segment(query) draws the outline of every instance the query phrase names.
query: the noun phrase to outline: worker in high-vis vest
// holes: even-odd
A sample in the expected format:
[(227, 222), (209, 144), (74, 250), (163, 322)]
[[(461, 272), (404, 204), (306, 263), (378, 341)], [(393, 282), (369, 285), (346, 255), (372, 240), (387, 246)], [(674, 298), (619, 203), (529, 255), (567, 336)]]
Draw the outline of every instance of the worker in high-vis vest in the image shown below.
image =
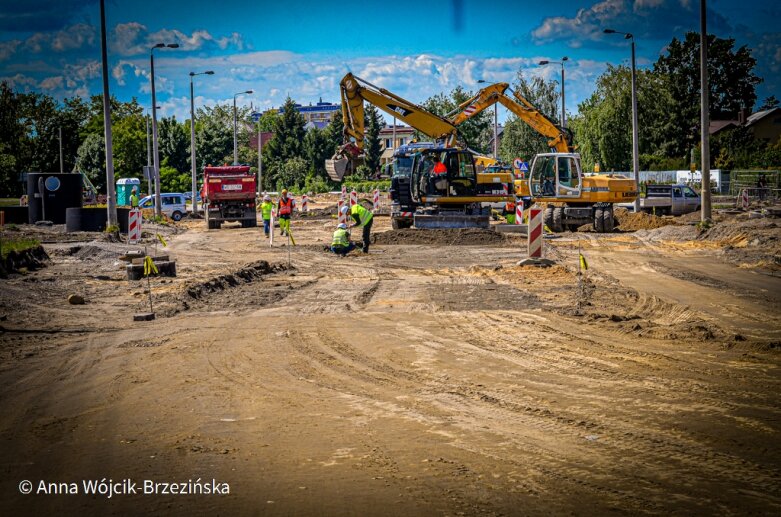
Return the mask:
[(136, 187), (133, 187), (131, 193), (130, 200), (131, 208), (138, 208), (139, 206), (139, 198), (137, 194), (137, 190)]
[(273, 208), (272, 200), (270, 195), (266, 194), (263, 198), (263, 201), (261, 205), (261, 215), (263, 222), (264, 233), (266, 238), (268, 238), (271, 230), (270, 224), (271, 222), (271, 216)]
[(516, 212), (516, 204), (513, 202), (506, 203), (504, 208), (503, 215), (508, 225), (509, 224), (515, 224)]
[(373, 216), (372, 212), (363, 207), (360, 203), (357, 203), (351, 207), (344, 206), (341, 211), (345, 214), (349, 213), (354, 221), (353, 226), (362, 227), (363, 231), (362, 235), (363, 243), (362, 249), (363, 253), (368, 253), (370, 241), (370, 234), (373, 221)]
[(278, 210), (277, 212), (282, 236), (289, 234), (290, 228), (290, 220), (295, 206), (295, 202), (293, 198), (288, 196), (288, 191), (284, 188), (281, 193), (281, 196), (278, 202)]
[(344, 257), (346, 255), (355, 248), (355, 244), (350, 239), (350, 234), (345, 223), (340, 223), (333, 235), (332, 242), (330, 250), (334, 253)]

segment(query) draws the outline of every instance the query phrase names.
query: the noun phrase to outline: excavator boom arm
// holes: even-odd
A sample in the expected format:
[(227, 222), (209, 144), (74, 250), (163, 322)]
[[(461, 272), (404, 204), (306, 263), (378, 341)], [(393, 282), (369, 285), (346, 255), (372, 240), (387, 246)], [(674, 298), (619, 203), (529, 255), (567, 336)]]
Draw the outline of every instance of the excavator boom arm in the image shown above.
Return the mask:
[(394, 94), (382, 88), (377, 87), (349, 73), (340, 82), (342, 102), (343, 117), (346, 135), (353, 138), (357, 147), (362, 148), (364, 136), (364, 112), (363, 101), (368, 102), (392, 116), (434, 139), (453, 139), (458, 129), (449, 121), (430, 112), (421, 107)]
[(504, 93), (510, 86), (506, 83), (496, 83), (480, 90), (475, 96), (461, 104), (457, 110), (450, 116), (450, 121), (456, 126), (475, 116), (497, 102), (504, 106), (540, 134), (550, 139), (548, 143), (550, 147), (558, 152), (572, 152), (573, 148), (571, 144), (569, 134), (558, 126), (538, 110), (526, 99), (516, 91), (514, 94), (515, 100)]

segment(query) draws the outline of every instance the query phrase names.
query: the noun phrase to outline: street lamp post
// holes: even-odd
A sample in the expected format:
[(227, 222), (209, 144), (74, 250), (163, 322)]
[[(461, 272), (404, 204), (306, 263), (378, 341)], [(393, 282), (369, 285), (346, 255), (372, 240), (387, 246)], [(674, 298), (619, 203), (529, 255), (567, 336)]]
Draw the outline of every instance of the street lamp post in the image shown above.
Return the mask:
[(157, 48), (179, 48), (178, 44), (171, 44), (159, 43), (150, 48), (150, 78), (151, 82), (152, 110), (152, 127), (153, 149), (155, 184), (155, 215), (159, 217), (161, 213), (160, 179), (159, 162), (158, 137), (157, 120), (156, 114), (157, 110), (154, 68), (154, 50)]
[(198, 73), (189, 72), (190, 80), (191, 112), (191, 161), (192, 183), (192, 206), (191, 210), (193, 214), (197, 214), (197, 169), (196, 158), (195, 135), (195, 124), (194, 101), (194, 94), (193, 77), (197, 75), (213, 75), (214, 71), (207, 71)]
[(562, 129), (566, 127), (565, 97), (565, 72), (564, 63), (568, 60), (568, 56), (564, 56), (560, 61), (555, 61), (543, 60), (539, 62), (539, 65), (542, 66), (549, 64), (557, 64), (561, 65), (561, 123)]
[[(639, 171), (639, 148), (638, 125), (637, 95), (636, 80), (636, 47), (634, 38), (631, 33), (626, 33), (610, 29), (604, 29), (604, 34), (620, 34), (624, 35), (624, 39), (631, 39), (631, 88), (632, 110), (632, 129), (633, 151), (633, 167), (634, 177), (638, 190), (640, 186)], [(639, 194), (634, 203), (634, 208), (635, 212), (639, 212), (640, 208), (640, 200)]]
[(238, 166), (238, 158), (237, 135), (237, 109), (236, 100), (237, 96), (245, 94), (252, 94), (255, 92), (252, 90), (246, 90), (248, 91), (239, 92), (233, 95), (234, 124), (233, 145), (234, 143), (234, 157), (233, 164)]

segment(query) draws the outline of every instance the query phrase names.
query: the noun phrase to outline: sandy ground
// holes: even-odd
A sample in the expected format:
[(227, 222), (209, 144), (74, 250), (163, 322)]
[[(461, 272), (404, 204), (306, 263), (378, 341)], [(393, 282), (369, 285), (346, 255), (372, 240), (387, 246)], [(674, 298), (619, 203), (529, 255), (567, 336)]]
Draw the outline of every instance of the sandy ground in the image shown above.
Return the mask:
[[(322, 251), (335, 224), (327, 214), (294, 221), (295, 247), (270, 247), (257, 229), (204, 230), (204, 222), (183, 222), (166, 250), (177, 262), (178, 278), (151, 280), (157, 320), (133, 324), (132, 314), (149, 308), (145, 282), (127, 282), (115, 261), (124, 247), (90, 235), (91, 243), (48, 241), (49, 268), (1, 281), (0, 384), (0, 515), (163, 513), (177, 515), (393, 515), (688, 514), (779, 514), (781, 510), (781, 360), (781, 281), (776, 270), (730, 259), (735, 244), (683, 236), (691, 227), (609, 235), (569, 234), (548, 242), (548, 254), (561, 264), (547, 270), (515, 266), (524, 253), (518, 237), (468, 239), (433, 235), (430, 243), (404, 244), (405, 239), (388, 234), (366, 254), (339, 259)], [(47, 495), (36, 493), (39, 483), (105, 479), (161, 482), (216, 481), (229, 484), (230, 495)], [(581, 282), (575, 273), (579, 246), (591, 265)], [(75, 292), (88, 299), (84, 306), (69, 306), (65, 298)], [(20, 481), (32, 480), (34, 494), (20, 495)], [(387, 218), (376, 218), (375, 233), (390, 230)]]

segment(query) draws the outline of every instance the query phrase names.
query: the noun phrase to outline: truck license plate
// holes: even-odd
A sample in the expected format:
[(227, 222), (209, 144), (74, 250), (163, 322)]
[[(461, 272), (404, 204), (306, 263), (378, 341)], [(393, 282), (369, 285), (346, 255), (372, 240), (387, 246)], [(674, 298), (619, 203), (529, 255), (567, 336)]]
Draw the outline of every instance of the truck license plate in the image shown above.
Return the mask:
[(242, 190), (242, 184), (223, 184), (222, 186), (222, 190), (225, 191), (233, 191), (238, 190), (238, 191)]

